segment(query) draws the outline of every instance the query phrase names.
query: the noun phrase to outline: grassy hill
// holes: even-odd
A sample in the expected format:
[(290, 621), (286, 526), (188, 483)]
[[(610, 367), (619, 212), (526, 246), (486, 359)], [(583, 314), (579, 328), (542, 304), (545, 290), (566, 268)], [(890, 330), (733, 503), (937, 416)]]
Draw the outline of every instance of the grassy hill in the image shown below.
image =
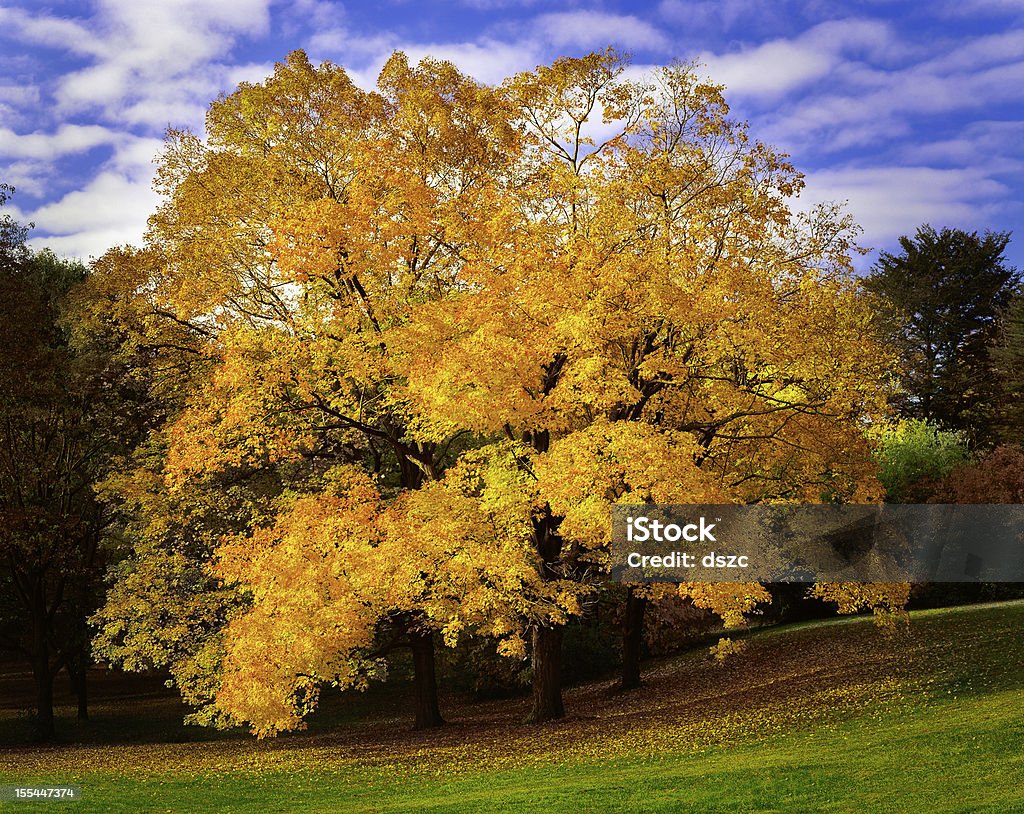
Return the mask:
[[(746, 651), (718, 667), (703, 650), (653, 664), (645, 674), (645, 687), (630, 695), (611, 694), (607, 681), (568, 691), (569, 718), (542, 728), (522, 725), (526, 700), (447, 705), (450, 726), (439, 732), (410, 733), (404, 707), (384, 691), (340, 699), (309, 732), (268, 741), (180, 728), (176, 703), (146, 693), (126, 702), (100, 698), (88, 730), (95, 743), (46, 747), (0, 747), (0, 783), (79, 783), (85, 799), (79, 803), (9, 803), (10, 810), (72, 808), (77, 812), (181, 811), (436, 812), (823, 812), (1024, 812), (1024, 602), (913, 613), (910, 625), (887, 638), (862, 617), (752, 633)], [(22, 722), (9, 707), (0, 712), (0, 736), (10, 739)]]

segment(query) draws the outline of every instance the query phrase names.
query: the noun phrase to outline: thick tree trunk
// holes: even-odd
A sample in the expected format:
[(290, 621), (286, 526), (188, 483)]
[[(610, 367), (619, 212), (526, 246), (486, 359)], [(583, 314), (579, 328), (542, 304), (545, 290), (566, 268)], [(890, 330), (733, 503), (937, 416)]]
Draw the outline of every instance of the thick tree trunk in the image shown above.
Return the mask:
[(413, 655), (415, 694), (415, 729), (423, 729), (437, 727), (445, 724), (439, 708), (435, 663), (435, 655), (433, 634), (429, 632), (410, 631), (408, 635)]
[(638, 688), (641, 683), (641, 675), (640, 666), (642, 651), (644, 620), (647, 603), (647, 599), (637, 595), (634, 589), (630, 588), (627, 595), (623, 618), (623, 659), (621, 681), (619, 689), (626, 691)]
[(37, 694), (36, 738), (40, 741), (51, 741), (55, 735), (53, 697), (53, 688), (54, 678), (47, 659), (36, 660), (33, 666), (33, 671)]
[(533, 649), (532, 662), (533, 672), (532, 691), (533, 707), (527, 721), (531, 723), (540, 723), (564, 717), (565, 711), (562, 697), (561, 670), (562, 643), (564, 628), (560, 626), (549, 627), (537, 626), (533, 632)]
[(73, 668), (69, 666), (68, 671), (71, 685), (77, 699), (77, 716), (79, 720), (88, 720), (87, 670), (85, 666), (78, 668)]

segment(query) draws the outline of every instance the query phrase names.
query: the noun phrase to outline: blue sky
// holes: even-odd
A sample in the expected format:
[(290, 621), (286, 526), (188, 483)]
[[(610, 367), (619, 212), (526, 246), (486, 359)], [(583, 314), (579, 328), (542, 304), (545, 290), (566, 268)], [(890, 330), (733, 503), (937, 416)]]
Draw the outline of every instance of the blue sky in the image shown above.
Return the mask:
[(972, 229), (1013, 230), (1008, 258), (1024, 271), (1024, 0), (932, 0), (928, 2), (751, 0), (545, 3), (528, 0), (483, 0), (359, 3), (322, 0), (96, 0), (92, 2), (0, 0), (0, 179), (18, 187), (13, 215), (36, 223), (32, 244), (87, 259), (118, 243), (138, 243), (157, 198), (150, 188), (154, 157), (167, 126), (201, 129), (207, 103), (241, 81), (259, 81), (291, 50), (303, 47), (314, 61), (328, 59), (346, 67), (361, 86), (372, 87), (379, 68), (393, 50), (450, 59), (481, 81), (490, 82), (566, 54), (582, 54), (611, 44), (632, 53), (635, 67), (698, 59), (709, 77), (724, 84), (735, 115), (749, 121), (753, 135), (788, 152), (808, 180), (801, 207), (822, 200), (844, 200), (864, 230), (863, 245), (888, 249), (923, 222)]

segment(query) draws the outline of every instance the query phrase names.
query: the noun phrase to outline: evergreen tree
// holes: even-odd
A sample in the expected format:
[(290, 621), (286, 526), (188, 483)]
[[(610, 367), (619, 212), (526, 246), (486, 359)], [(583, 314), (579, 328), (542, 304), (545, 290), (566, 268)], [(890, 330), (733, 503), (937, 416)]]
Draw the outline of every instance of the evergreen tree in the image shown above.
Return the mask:
[(1021, 281), (1016, 270), (1006, 264), (1003, 254), (1011, 235), (1007, 232), (974, 233), (944, 227), (940, 232), (925, 224), (911, 237), (900, 237), (901, 253), (882, 252), (865, 286), (882, 300), (890, 318), (891, 336), (901, 355), (901, 391), (893, 401), (902, 417), (928, 420), (946, 429), (964, 431), (972, 443), (988, 444), (999, 390), (988, 348), (996, 333), (998, 313), (1007, 306)]
[(1019, 445), (1024, 444), (1024, 297), (1019, 296), (1014, 299), (1006, 310), (1002, 319), (998, 340), (991, 349), (991, 361), (998, 375), (1000, 387), (1000, 397), (996, 403), (994, 432), (999, 441)]

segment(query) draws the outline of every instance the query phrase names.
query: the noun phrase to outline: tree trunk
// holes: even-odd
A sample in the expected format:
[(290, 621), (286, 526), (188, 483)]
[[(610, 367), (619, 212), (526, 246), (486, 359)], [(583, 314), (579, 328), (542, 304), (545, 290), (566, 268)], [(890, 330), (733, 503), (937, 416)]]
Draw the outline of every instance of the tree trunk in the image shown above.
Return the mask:
[(533, 632), (533, 645), (532, 664), (533, 670), (532, 691), (533, 707), (527, 719), (528, 723), (539, 723), (562, 718), (565, 714), (561, 688), (561, 663), (563, 630), (562, 626), (547, 627), (538, 625)]
[(415, 694), (415, 730), (437, 727), (443, 725), (444, 721), (439, 708), (435, 664), (434, 638), (431, 632), (410, 631), (408, 635), (413, 655)]
[(619, 689), (626, 691), (638, 688), (641, 683), (641, 675), (640, 666), (642, 651), (644, 620), (647, 603), (647, 599), (637, 595), (634, 589), (629, 588), (627, 595), (623, 619), (623, 629), (622, 674)]
[(68, 667), (68, 671), (72, 688), (77, 698), (77, 714), (78, 720), (88, 720), (87, 672), (87, 668), (84, 665), (79, 668)]
[(53, 689), (54, 677), (49, 665), (48, 658), (42, 660), (36, 659), (33, 668), (34, 679), (36, 684), (37, 701), (36, 737), (40, 741), (51, 741), (55, 735), (53, 697)]

